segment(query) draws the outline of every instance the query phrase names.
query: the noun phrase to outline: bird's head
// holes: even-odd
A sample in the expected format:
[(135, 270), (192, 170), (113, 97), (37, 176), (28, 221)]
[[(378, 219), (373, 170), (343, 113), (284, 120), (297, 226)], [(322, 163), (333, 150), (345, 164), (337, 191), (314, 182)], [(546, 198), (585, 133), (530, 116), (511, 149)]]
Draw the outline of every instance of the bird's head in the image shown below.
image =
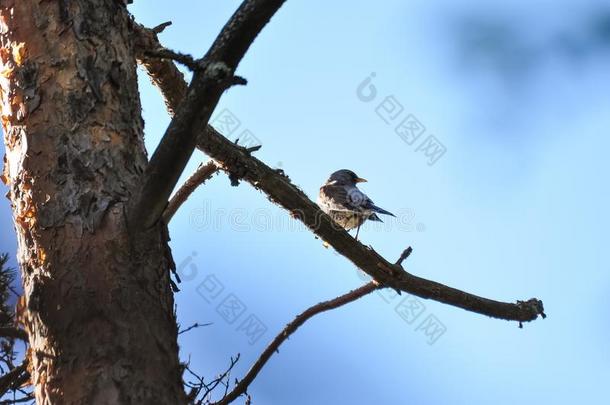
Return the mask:
[(325, 184), (342, 185), (352, 186), (358, 183), (368, 181), (357, 176), (353, 171), (344, 169), (333, 172)]

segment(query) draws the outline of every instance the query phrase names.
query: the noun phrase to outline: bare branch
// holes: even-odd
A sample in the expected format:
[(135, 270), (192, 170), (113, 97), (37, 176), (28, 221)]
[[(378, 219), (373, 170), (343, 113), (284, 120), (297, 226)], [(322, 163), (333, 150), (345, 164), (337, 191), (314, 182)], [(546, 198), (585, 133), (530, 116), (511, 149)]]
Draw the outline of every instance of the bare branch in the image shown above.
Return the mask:
[(0, 327), (0, 337), (12, 338), (16, 338), (22, 340), (26, 342), (28, 341), (28, 336), (26, 331), (25, 330), (13, 327)]
[[(403, 270), (399, 263), (391, 264), (372, 249), (363, 245), (338, 226), (314, 203), (284, 175), (283, 171), (276, 171), (263, 163), (241, 147), (230, 142), (212, 127), (208, 125), (205, 132), (199, 135), (197, 147), (216, 161), (234, 180), (243, 179), (267, 194), (271, 200), (285, 208), (294, 216), (298, 218), (314, 232), (357, 266), (380, 283), (400, 291), (404, 291), (422, 298), (431, 299), (474, 312), (500, 319), (524, 322), (535, 320), (539, 316), (545, 317), (542, 301), (534, 298), (514, 303), (506, 303), (488, 299), (471, 294), (428, 280), (415, 276)], [(159, 87), (167, 100), (173, 99), (176, 104), (182, 102), (179, 97), (170, 97), (175, 88), (162, 84), (180, 80), (180, 77), (173, 76), (165, 70), (149, 70), (149, 74), (163, 79), (159, 81)], [(170, 108), (177, 107), (173, 103)]]
[(156, 26), (151, 29), (152, 33), (157, 34), (158, 34), (164, 31), (168, 26), (172, 25), (172, 23), (171, 21), (167, 21), (165, 22), (160, 24)]
[(152, 81), (155, 86), (160, 89), (162, 95), (165, 101), (166, 106), (171, 116), (174, 116), (180, 104), (185, 98), (188, 90), (188, 86), (181, 71), (176, 66), (172, 60), (149, 57), (145, 53), (162, 47), (158, 40), (157, 35), (158, 27), (163, 26), (163, 24), (152, 29), (148, 29), (138, 24), (135, 24), (137, 43), (137, 58), (139, 63), (143, 65)]
[(163, 214), (163, 220), (167, 225), (180, 207), (196, 189), (198, 187), (213, 176), (219, 169), (217, 165), (212, 161), (205, 164), (201, 164), (198, 168), (185, 182), (174, 195), (169, 202)]
[[(198, 405), (205, 403), (206, 405), (211, 403), (210, 397), (219, 385), (220, 386), (224, 387), (224, 392), (223, 397), (227, 395), (228, 390), (230, 383), (230, 373), (241, 357), (239, 353), (234, 357), (230, 357), (230, 364), (226, 370), (218, 375), (217, 377), (209, 382), (205, 382), (205, 379), (190, 368), (188, 364), (186, 365), (185, 370), (197, 380), (195, 382), (189, 381), (184, 381), (186, 387), (190, 389), (187, 399), (188, 403)], [(197, 400), (200, 395), (201, 399)]]
[(402, 263), (409, 257), (413, 250), (411, 246), (410, 246), (404, 250), (399, 258), (396, 263), (396, 265), (402, 266)]
[(194, 76), (183, 104), (177, 112), (152, 156), (145, 174), (142, 189), (132, 205), (129, 213), (130, 227), (141, 230), (151, 228), (161, 217), (167, 201), (181, 174), (194, 150), (198, 134), (204, 131), (211, 115), (218, 102), (223, 91), (235, 83), (234, 74), (238, 64), (258, 34), (286, 0), (245, 0), (222, 30), (201, 62), (203, 68), (194, 72)]
[(288, 210), (292, 216), (299, 219), (323, 240), (333, 246), (337, 252), (344, 256), (382, 285), (406, 292), (422, 298), (431, 299), (481, 314), (501, 319), (525, 322), (534, 320), (540, 315), (544, 317), (542, 302), (536, 298), (515, 303), (506, 303), (484, 298), (432, 281), (415, 276), (403, 270), (399, 265), (390, 263), (370, 247), (365, 246), (342, 229), (298, 188), (291, 183), (289, 178), (281, 172), (276, 171), (225, 138), (212, 127), (208, 127), (205, 134), (200, 135), (197, 147), (216, 160), (220, 167), (232, 176), (245, 180), (268, 195), (270, 200)]
[(213, 380), (205, 386), (206, 390), (203, 395), (203, 400), (214, 391), (219, 384), (222, 384), (225, 388), (225, 393), (223, 396), (223, 398), (227, 396), (227, 392), (229, 385), (229, 377), (232, 370), (235, 365), (236, 365), (240, 358), (240, 354), (238, 353), (235, 358), (231, 357), (230, 360), (230, 364), (228, 368), (224, 372), (217, 376), (217, 378)]
[(198, 70), (202, 68), (200, 61), (196, 60), (190, 55), (181, 53), (165, 48), (158, 48), (160, 49), (148, 50), (144, 50), (144, 57), (153, 58), (169, 59), (177, 62), (184, 65), (193, 71)]
[(26, 393), (24, 397), (13, 399), (0, 401), (0, 405), (13, 405), (19, 403), (23, 403), (28, 402), (33, 403), (32, 401), (35, 399), (33, 394), (29, 393), (29, 394)]
[(212, 405), (227, 405), (246, 392), (248, 387), (256, 377), (262, 368), (276, 351), (277, 352), (281, 344), (286, 340), (301, 326), (309, 319), (316, 315), (339, 307), (354, 301), (374, 291), (379, 288), (381, 288), (377, 282), (372, 281), (364, 285), (343, 295), (330, 300), (319, 303), (309, 308), (300, 314), (292, 321), (286, 325), (284, 329), (280, 332), (266, 348), (247, 373), (227, 395)]
[(202, 327), (209, 326), (213, 324), (214, 323), (208, 323), (200, 324), (196, 322), (190, 326), (178, 332), (178, 335), (185, 333), (197, 328)]
[(25, 360), (21, 365), (17, 366), (7, 373), (1, 376), (0, 377), (0, 397), (7, 393), (10, 389), (16, 389), (26, 383), (31, 376), (27, 370), (27, 363)]

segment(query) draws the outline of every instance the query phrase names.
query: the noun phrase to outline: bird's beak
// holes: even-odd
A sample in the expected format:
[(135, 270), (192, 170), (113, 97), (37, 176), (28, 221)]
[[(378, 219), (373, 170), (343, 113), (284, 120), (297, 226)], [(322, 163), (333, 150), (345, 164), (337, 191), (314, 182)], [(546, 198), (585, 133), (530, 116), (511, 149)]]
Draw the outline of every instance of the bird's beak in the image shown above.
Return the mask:
[(356, 178), (355, 182), (356, 180), (356, 184), (357, 183), (367, 182), (367, 180), (363, 178)]

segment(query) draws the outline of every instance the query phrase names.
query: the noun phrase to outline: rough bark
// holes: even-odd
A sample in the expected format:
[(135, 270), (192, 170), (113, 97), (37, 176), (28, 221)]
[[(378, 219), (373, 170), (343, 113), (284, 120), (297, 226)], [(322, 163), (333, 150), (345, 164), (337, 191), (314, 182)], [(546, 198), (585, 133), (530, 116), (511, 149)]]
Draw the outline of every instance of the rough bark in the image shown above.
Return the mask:
[(177, 330), (168, 270), (173, 265), (164, 228), (157, 225), (146, 232), (130, 235), (125, 222), (125, 207), (141, 181), (147, 162), (143, 141), (143, 122), (141, 118), (130, 20), (122, 1), (108, 0), (41, 1), (37, 0), (0, 0), (0, 93), (6, 155), (2, 179), (8, 184), (19, 248), (18, 256), (24, 285), (25, 310), (19, 316), (28, 332), (31, 349), (30, 370), (38, 404), (185, 404), (177, 346)]

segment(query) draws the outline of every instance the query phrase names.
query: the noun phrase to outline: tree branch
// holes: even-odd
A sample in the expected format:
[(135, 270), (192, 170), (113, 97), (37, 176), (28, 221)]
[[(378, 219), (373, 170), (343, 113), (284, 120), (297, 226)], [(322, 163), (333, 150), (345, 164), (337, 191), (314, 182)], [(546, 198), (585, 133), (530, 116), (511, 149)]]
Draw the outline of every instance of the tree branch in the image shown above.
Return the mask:
[(263, 352), (246, 374), (228, 394), (212, 405), (225, 405), (230, 403), (246, 392), (248, 387), (256, 377), (262, 368), (276, 351), (277, 352), (281, 344), (286, 340), (301, 326), (308, 320), (317, 314), (334, 309), (354, 301), (382, 287), (376, 281), (372, 281), (364, 285), (343, 295), (330, 300), (319, 303), (309, 308), (297, 316), (294, 320), (287, 324), (284, 328), (272, 341)]
[(168, 59), (173, 60), (187, 67), (192, 71), (198, 70), (203, 67), (200, 65), (200, 61), (195, 60), (191, 55), (176, 52), (166, 48), (159, 48), (154, 50), (146, 50), (144, 56), (149, 59), (153, 58)]
[[(314, 203), (284, 175), (282, 171), (276, 171), (254, 157), (247, 151), (229, 141), (208, 124), (205, 131), (199, 134), (197, 147), (216, 161), (219, 166), (235, 180), (244, 179), (267, 194), (271, 200), (286, 209), (294, 216), (298, 218), (316, 234), (331, 245), (340, 253), (381, 284), (427, 299), (431, 299), (470, 311), (496, 318), (521, 322), (531, 321), (540, 316), (545, 317), (542, 301), (534, 298), (514, 303), (499, 302), (464, 292), (439, 283), (421, 278), (404, 271), (398, 264), (391, 264), (372, 249), (363, 245), (338, 226)], [(167, 100), (173, 100), (169, 108), (175, 108), (182, 100), (174, 94), (176, 89), (186, 85), (182, 79), (176, 75), (172, 76), (171, 69), (149, 69), (149, 75), (157, 78), (156, 82)], [(167, 83), (182, 81), (182, 84), (175, 87), (167, 86)]]
[(27, 382), (30, 377), (30, 375), (27, 369), (27, 361), (24, 361), (22, 364), (14, 368), (10, 371), (4, 375), (0, 376), (0, 398), (10, 390), (15, 389), (21, 386)]
[(202, 69), (196, 70), (183, 105), (181, 105), (152, 156), (144, 176), (142, 189), (134, 200), (128, 215), (130, 227), (141, 230), (150, 228), (160, 219), (168, 199), (195, 148), (197, 134), (204, 131), (212, 112), (216, 106), (223, 91), (236, 82), (234, 78), (235, 69), (258, 34), (286, 0), (245, 0), (224, 27), (201, 62)]
[(209, 326), (213, 324), (212, 322), (201, 324), (197, 322), (182, 330), (179, 330), (178, 335), (180, 335), (188, 332), (192, 330), (197, 328)]
[(172, 60), (147, 56), (148, 52), (163, 48), (158, 39), (157, 35), (161, 29), (166, 27), (171, 23), (164, 23), (154, 28), (149, 29), (139, 24), (135, 24), (137, 60), (144, 67), (155, 86), (160, 89), (167, 108), (171, 116), (174, 116), (180, 104), (185, 98), (188, 90), (188, 86), (181, 71), (176, 66)]
[(13, 338), (15, 338), (28, 342), (28, 336), (26, 331), (25, 330), (13, 327), (0, 327), (0, 337)]
[(169, 202), (163, 214), (163, 220), (167, 225), (180, 207), (196, 189), (198, 187), (213, 176), (219, 169), (215, 162), (211, 161), (205, 164), (201, 164), (198, 168), (185, 182), (174, 195)]
[(356, 240), (346, 231), (342, 229), (298, 188), (291, 183), (289, 178), (281, 172), (274, 170), (229, 141), (209, 125), (205, 133), (200, 135), (197, 147), (216, 160), (220, 167), (233, 177), (245, 180), (268, 195), (270, 200), (288, 210), (292, 216), (300, 220), (322, 239), (334, 247), (337, 252), (344, 256), (382, 285), (406, 292), (422, 298), (431, 299), (495, 318), (524, 322), (536, 319), (538, 315), (544, 316), (542, 301), (534, 298), (516, 303), (506, 303), (488, 299), (464, 292), (411, 274), (403, 270), (401, 266), (390, 263), (375, 251)]

